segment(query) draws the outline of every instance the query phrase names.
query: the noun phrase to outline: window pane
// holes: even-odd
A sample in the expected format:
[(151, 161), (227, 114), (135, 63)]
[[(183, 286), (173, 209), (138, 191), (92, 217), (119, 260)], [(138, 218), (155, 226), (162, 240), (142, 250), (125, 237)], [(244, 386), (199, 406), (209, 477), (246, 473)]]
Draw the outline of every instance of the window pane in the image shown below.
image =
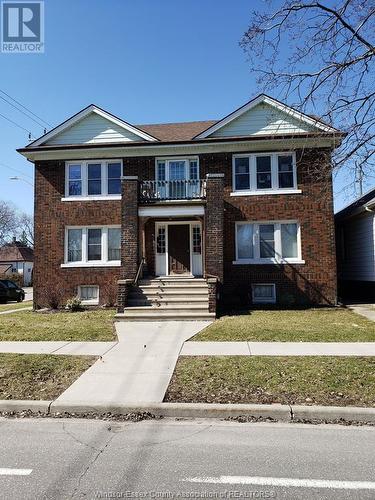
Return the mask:
[(190, 178), (191, 180), (195, 180), (198, 179), (198, 164), (196, 160), (190, 160), (189, 164), (190, 168)]
[(108, 261), (117, 261), (121, 260), (121, 228), (108, 228)]
[(96, 286), (81, 286), (80, 289), (80, 298), (83, 300), (94, 300), (98, 299), (98, 287)]
[(278, 156), (278, 168), (279, 188), (294, 188), (293, 165), (293, 160), (292, 156)]
[(97, 195), (101, 194), (101, 165), (100, 163), (98, 164), (89, 164), (88, 167), (88, 194), (91, 195)]
[(197, 254), (201, 254), (201, 228), (198, 226), (194, 226), (193, 229), (193, 253)]
[(284, 258), (298, 258), (297, 237), (297, 224), (292, 223), (290, 224), (281, 224), (281, 234), (282, 256)]
[(254, 285), (253, 287), (254, 293), (254, 297), (259, 298), (273, 298), (273, 293), (274, 289), (273, 285), (269, 285), (265, 284), (266, 285)]
[(101, 233), (102, 233), (101, 229), (88, 229), (88, 260), (101, 260)]
[(166, 178), (165, 162), (158, 162), (157, 165), (157, 180), (162, 181), (164, 181)]
[(68, 229), (68, 262), (76, 262), (82, 260), (82, 229)]
[(166, 236), (165, 227), (160, 227), (158, 228), (157, 243), (157, 252), (158, 254), (162, 254), (166, 253)]
[(249, 157), (241, 157), (239, 158), (235, 158), (235, 190), (250, 189), (250, 176)]
[(113, 163), (108, 163), (108, 194), (120, 194), (121, 192), (121, 163), (117, 162)]
[(275, 252), (274, 229), (274, 224), (259, 224), (260, 246), (260, 258), (271, 258), (275, 257)]
[(267, 156), (261, 156), (256, 158), (257, 180), (257, 189), (269, 189), (272, 187), (271, 168), (271, 157)]
[(77, 195), (81, 195), (82, 193), (81, 167), (81, 165), (79, 164), (70, 165), (69, 166), (69, 195), (72, 196)]
[(184, 180), (185, 178), (185, 161), (172, 161), (170, 162), (169, 163), (169, 174), (170, 180)]
[(237, 227), (237, 259), (251, 259), (254, 257), (253, 244), (253, 224), (238, 224)]

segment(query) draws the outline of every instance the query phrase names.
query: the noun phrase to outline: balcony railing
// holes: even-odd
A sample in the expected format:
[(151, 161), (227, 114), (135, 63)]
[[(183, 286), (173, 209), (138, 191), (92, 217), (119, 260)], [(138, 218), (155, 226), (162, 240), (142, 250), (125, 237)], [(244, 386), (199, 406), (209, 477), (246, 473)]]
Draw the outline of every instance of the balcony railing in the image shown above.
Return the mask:
[(202, 199), (206, 197), (206, 184), (204, 180), (198, 179), (192, 180), (181, 180), (159, 181), (142, 181), (140, 184), (140, 198), (141, 202), (148, 203), (169, 200), (187, 200)]

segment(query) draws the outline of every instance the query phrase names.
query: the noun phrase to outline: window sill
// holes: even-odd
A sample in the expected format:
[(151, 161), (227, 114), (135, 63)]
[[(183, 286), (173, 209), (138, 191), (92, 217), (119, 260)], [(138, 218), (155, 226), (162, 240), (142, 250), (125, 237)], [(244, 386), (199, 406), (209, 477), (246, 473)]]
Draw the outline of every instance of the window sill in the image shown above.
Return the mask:
[(89, 300), (81, 300), (81, 304), (84, 305), (99, 305), (99, 300), (97, 299), (91, 299)]
[(271, 195), (275, 195), (296, 194), (301, 194), (303, 190), (299, 189), (279, 189), (275, 190), (262, 190), (250, 191), (252, 190), (235, 191), (230, 193), (230, 196), (250, 196)]
[(117, 267), (121, 266), (121, 262), (119, 261), (113, 261), (111, 262), (79, 262), (65, 263), (61, 264), (61, 268), (72, 268), (91, 267)]
[(238, 260), (232, 261), (232, 264), (237, 265), (269, 265), (269, 264), (273, 265), (284, 264), (282, 265), (289, 264), (305, 264), (305, 260), (295, 259), (283, 259), (279, 260), (273, 259), (244, 259), (242, 260)]
[(98, 196), (74, 196), (62, 197), (61, 200), (63, 202), (67, 202), (67, 201), (71, 202), (78, 201), (108, 201), (121, 200), (121, 195), (102, 195)]

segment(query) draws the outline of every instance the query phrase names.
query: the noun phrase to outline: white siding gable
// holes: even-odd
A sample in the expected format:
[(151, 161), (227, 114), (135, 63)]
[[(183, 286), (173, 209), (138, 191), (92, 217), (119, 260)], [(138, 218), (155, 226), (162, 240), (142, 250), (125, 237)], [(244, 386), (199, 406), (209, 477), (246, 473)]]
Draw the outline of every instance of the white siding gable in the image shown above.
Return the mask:
[(120, 126), (93, 112), (65, 130), (48, 140), (45, 144), (48, 145), (80, 144), (91, 143), (108, 143), (119, 142), (140, 141), (144, 141), (144, 139)]
[(242, 114), (210, 135), (210, 137), (231, 137), (261, 135), (281, 135), (285, 134), (309, 132), (314, 131), (314, 127), (306, 123), (291, 116), (287, 113), (265, 103), (260, 103)]
[(342, 269), (342, 278), (346, 280), (375, 281), (375, 215), (367, 212), (362, 215), (351, 218), (344, 225), (344, 259)]

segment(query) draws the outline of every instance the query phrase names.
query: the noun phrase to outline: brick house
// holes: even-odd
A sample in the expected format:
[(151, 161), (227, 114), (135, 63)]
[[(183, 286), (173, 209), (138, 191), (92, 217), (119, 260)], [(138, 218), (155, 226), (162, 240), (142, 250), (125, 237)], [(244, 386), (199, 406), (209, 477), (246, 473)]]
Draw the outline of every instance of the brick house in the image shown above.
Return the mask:
[(59, 287), (62, 302), (77, 294), (88, 304), (118, 302), (119, 317), (133, 319), (174, 318), (199, 319), (213, 316), (219, 306), (274, 303), (286, 306), (302, 304), (336, 304), (336, 268), (330, 155), (343, 136), (338, 130), (262, 94), (221, 120), (166, 124), (131, 125), (94, 105), (90, 105), (18, 152), (35, 164), (35, 236), (34, 299), (37, 306), (45, 306), (49, 295)]

